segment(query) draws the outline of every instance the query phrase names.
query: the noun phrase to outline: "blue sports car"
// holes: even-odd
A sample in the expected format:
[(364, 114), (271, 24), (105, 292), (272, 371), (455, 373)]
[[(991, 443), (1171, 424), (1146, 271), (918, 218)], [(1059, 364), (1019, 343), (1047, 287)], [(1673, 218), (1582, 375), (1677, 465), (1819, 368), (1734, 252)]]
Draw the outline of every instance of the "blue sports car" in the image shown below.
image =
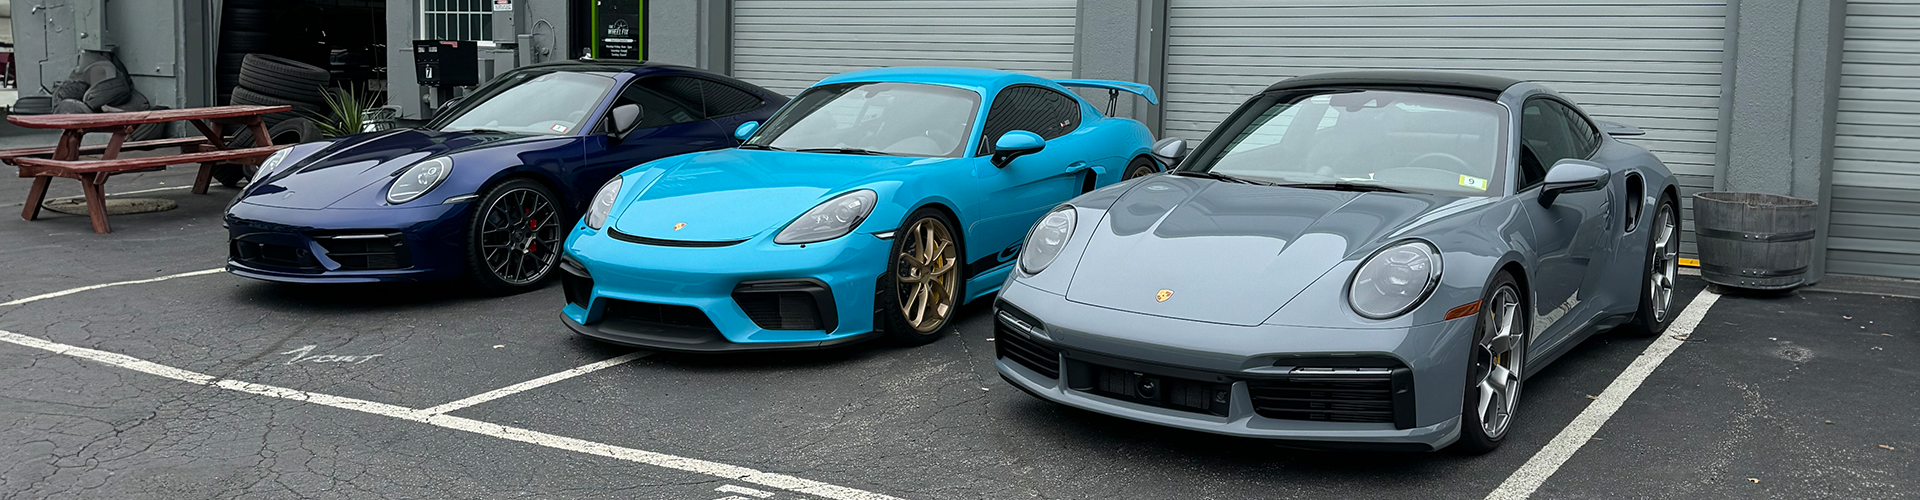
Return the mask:
[(484, 292), (507, 294), (535, 288), (552, 273), (565, 229), (584, 212), (593, 191), (622, 170), (656, 159), (739, 144), (730, 134), (740, 123), (764, 120), (788, 100), (773, 92), (731, 78), (690, 68), (633, 61), (601, 61), (543, 63), (510, 71), (454, 103), (424, 127), (368, 133), (295, 146), (269, 157), (224, 216), (230, 235), (228, 270), (237, 275), (271, 281), (313, 283), (443, 280), (463, 277)]
[(743, 351), (837, 346), (882, 335), (909, 346), (934, 341), (961, 304), (997, 291), (1008, 275), (1029, 227), (1058, 203), (1107, 184), (1160, 171), (1161, 166), (1148, 154), (1152, 136), (1140, 122), (1106, 116), (1067, 88), (1135, 93), (1156, 104), (1151, 87), (1127, 82), (1046, 79), (1001, 71), (949, 68), (893, 68), (853, 72), (828, 78), (807, 89), (764, 124), (744, 123), (735, 134), (745, 142), (739, 148), (685, 155), (641, 165), (606, 183), (569, 237), (561, 264), (567, 299), (562, 321), (579, 334), (613, 343), (683, 351)]

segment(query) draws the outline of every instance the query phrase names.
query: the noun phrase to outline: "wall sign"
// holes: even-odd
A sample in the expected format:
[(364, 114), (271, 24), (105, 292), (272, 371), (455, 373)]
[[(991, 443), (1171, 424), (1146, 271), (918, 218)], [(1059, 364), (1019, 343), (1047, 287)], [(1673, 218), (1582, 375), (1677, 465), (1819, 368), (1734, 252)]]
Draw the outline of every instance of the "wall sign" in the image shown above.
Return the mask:
[(646, 59), (645, 45), (646, 28), (645, 0), (595, 0), (592, 21), (594, 28), (593, 57), (603, 59)]

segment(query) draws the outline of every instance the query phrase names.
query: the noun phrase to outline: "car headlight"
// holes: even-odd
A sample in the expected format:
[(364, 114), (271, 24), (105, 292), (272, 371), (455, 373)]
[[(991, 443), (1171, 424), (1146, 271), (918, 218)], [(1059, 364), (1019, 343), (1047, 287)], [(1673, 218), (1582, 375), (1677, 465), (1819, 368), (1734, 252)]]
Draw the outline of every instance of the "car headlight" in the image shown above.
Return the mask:
[(1348, 286), (1349, 303), (1355, 312), (1370, 319), (1389, 319), (1409, 312), (1428, 296), (1437, 284), (1442, 270), (1439, 254), (1433, 246), (1423, 241), (1405, 241), (1377, 252), (1361, 265), (1354, 274)]
[(831, 199), (808, 211), (781, 231), (774, 240), (776, 244), (803, 244), (831, 240), (849, 233), (870, 214), (877, 200), (877, 195), (872, 190), (857, 190)]
[(1074, 208), (1070, 206), (1063, 206), (1051, 212), (1033, 227), (1019, 257), (1019, 263), (1022, 271), (1030, 275), (1037, 274), (1046, 268), (1058, 257), (1074, 230), (1077, 218)]
[(451, 174), (452, 163), (447, 157), (439, 157), (417, 163), (403, 170), (389, 189), (386, 200), (392, 204), (402, 204), (417, 198), (434, 188)]
[(623, 177), (616, 176), (607, 183), (594, 195), (589, 210), (584, 219), (584, 223), (590, 228), (597, 230), (603, 227), (617, 198), (623, 183)]
[(267, 176), (290, 156), (292, 148), (286, 148), (277, 151), (266, 159), (258, 166), (253, 178), (249, 179), (249, 185)]

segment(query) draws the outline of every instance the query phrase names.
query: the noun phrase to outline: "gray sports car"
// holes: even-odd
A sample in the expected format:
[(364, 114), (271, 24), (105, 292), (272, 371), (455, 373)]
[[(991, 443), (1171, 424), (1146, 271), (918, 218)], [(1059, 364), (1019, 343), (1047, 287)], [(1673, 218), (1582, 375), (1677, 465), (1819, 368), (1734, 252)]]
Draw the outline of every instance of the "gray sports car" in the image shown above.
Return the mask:
[[(1035, 226), (995, 307), (998, 370), (1011, 384), (1043, 399), (1114, 416), (1180, 428), (1309, 446), (1389, 450), (1494, 449), (1510, 429), (1524, 379), (1595, 332), (1611, 328), (1656, 335), (1671, 321), (1679, 238), (1678, 201), (1671, 172), (1648, 151), (1613, 139), (1640, 130), (1592, 120), (1568, 99), (1538, 84), (1494, 77), (1428, 72), (1348, 72), (1285, 79), (1247, 101), (1172, 171), (1102, 188), (1061, 205)], [(1168, 138), (1155, 148), (1162, 156), (1181, 157), (1184, 142)]]

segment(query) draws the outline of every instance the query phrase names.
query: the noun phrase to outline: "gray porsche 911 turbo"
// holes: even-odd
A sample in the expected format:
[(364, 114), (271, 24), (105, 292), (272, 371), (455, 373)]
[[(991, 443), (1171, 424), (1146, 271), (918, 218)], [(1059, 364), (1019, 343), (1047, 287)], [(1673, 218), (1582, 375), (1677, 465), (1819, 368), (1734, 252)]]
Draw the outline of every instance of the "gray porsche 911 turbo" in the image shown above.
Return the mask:
[[(1172, 427), (1315, 447), (1426, 451), (1451, 446), (1478, 453), (1496, 448), (1511, 427), (1525, 379), (1596, 331), (1612, 328), (1652, 335), (1671, 322), (1679, 237), (1678, 200), (1671, 171), (1646, 150), (1614, 139), (1640, 130), (1592, 119), (1566, 98), (1538, 84), (1494, 77), (1430, 72), (1348, 72), (1307, 76), (1280, 81), (1246, 102), (1171, 172), (1121, 183), (1075, 198), (1044, 217), (1032, 230), (994, 310), (999, 374), (1034, 396), (1077, 408)], [(1155, 151), (1178, 158), (1185, 143), (1168, 138)]]

